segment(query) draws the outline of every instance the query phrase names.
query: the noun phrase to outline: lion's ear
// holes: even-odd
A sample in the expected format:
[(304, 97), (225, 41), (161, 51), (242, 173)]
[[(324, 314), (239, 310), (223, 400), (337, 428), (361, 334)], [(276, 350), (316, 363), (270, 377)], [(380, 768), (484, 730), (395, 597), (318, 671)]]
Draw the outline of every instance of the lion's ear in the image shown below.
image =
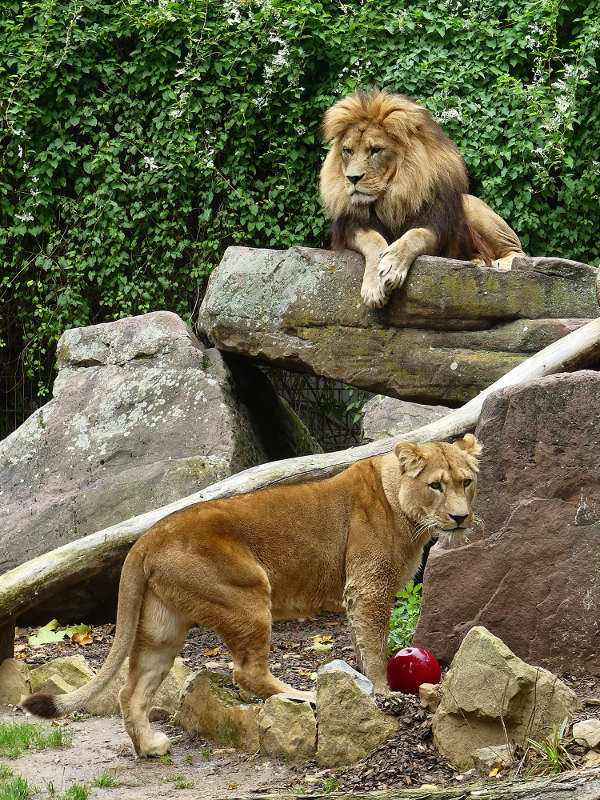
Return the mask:
[(461, 439), (454, 442), (454, 445), (468, 454), (474, 456), (478, 456), (482, 451), (482, 446), (473, 434), (468, 433)]
[(414, 104), (403, 104), (400, 108), (396, 108), (390, 111), (385, 117), (382, 122), (385, 132), (392, 138), (401, 143), (406, 144), (409, 137), (417, 134), (423, 125), (424, 119), (423, 110)]
[(399, 442), (394, 449), (395, 454), (398, 459), (402, 471), (412, 477), (417, 477), (424, 468), (426, 464), (426, 459), (420, 447), (416, 444), (409, 442)]
[(353, 109), (348, 101), (353, 98), (346, 98), (337, 102), (326, 111), (321, 122), (321, 132), (324, 143), (327, 143), (343, 135), (349, 126), (353, 123), (354, 119)]

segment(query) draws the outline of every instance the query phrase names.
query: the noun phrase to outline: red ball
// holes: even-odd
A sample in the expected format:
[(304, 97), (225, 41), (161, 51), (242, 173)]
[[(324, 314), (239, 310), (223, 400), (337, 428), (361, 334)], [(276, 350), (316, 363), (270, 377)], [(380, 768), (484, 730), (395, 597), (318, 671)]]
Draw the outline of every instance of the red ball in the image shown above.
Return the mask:
[(421, 683), (439, 683), (441, 676), (440, 666), (434, 655), (426, 649), (418, 647), (406, 647), (396, 652), (389, 660), (387, 668), (387, 680), (390, 687), (393, 691), (399, 691), (405, 693), (418, 694)]

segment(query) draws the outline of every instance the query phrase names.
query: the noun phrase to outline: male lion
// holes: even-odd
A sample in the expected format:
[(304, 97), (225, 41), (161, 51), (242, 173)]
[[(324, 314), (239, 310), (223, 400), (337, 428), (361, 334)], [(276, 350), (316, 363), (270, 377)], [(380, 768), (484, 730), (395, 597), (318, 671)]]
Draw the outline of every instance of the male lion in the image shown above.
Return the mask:
[(366, 305), (381, 308), (392, 289), (401, 286), (414, 259), (423, 254), (440, 255), (509, 270), (514, 257), (523, 254), (519, 238), (503, 219), (481, 200), (468, 194), (468, 180), (465, 165), (456, 147), (425, 109), (406, 96), (377, 91), (357, 92), (337, 102), (325, 113), (322, 125), (324, 140), (333, 143), (321, 169), (320, 190), (323, 203), (332, 220), (332, 246), (336, 249), (347, 247), (362, 253), (366, 262), (361, 294)]
[(424, 545), (439, 532), (468, 528), (472, 522), (472, 503), (475, 495), (480, 445), (471, 433), (455, 443), (433, 442), (420, 445), (401, 441), (392, 453), (363, 460), (326, 480), (266, 489), (226, 499), (198, 503), (165, 517), (145, 533), (129, 551), (121, 575), (115, 639), (107, 660), (96, 677), (82, 688), (64, 695), (32, 694), (22, 699), (21, 708), (48, 718), (78, 709), (105, 687), (129, 653), (129, 679), (119, 694), (124, 723), (139, 756), (158, 756), (170, 749), (167, 736), (150, 728), (148, 716), (152, 696), (168, 672), (192, 624), (197, 623), (217, 631), (232, 653), (235, 681), (263, 698), (281, 692), (307, 697), (274, 677), (268, 669), (271, 621), (313, 614), (322, 608), (345, 608), (350, 620), (358, 665), (372, 681), (377, 692), (386, 692), (386, 644), (390, 611), (396, 591), (410, 578), (419, 563)]

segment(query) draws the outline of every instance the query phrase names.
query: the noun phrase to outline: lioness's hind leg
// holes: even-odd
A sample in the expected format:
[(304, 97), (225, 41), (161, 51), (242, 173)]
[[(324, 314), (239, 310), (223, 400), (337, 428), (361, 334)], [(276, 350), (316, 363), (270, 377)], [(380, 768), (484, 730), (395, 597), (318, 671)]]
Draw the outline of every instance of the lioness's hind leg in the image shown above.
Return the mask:
[(140, 623), (134, 644), (130, 655), (128, 679), (119, 696), (125, 728), (131, 738), (137, 754), (144, 757), (164, 755), (169, 749), (169, 741), (165, 734), (153, 731), (149, 724), (148, 715), (153, 695), (168, 673), (190, 627), (189, 622), (182, 614), (169, 608), (150, 590), (146, 590)]

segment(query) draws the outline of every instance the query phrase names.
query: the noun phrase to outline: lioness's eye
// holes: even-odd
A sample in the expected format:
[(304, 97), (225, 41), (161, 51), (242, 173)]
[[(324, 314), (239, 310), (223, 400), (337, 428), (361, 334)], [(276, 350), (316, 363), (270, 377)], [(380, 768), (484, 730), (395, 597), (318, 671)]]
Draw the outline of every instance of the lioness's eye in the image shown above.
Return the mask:
[(441, 490), (441, 484), (438, 482), (433, 482), (429, 484), (429, 487), (435, 490)]
[(464, 479), (463, 484), (465, 488), (471, 485), (472, 484), (472, 480), (470, 479)]
[(347, 147), (344, 147), (343, 149), (343, 153), (346, 155), (352, 155), (352, 149)]
[(382, 151), (384, 149), (381, 147), (372, 147), (371, 150), (371, 155), (374, 155)]

